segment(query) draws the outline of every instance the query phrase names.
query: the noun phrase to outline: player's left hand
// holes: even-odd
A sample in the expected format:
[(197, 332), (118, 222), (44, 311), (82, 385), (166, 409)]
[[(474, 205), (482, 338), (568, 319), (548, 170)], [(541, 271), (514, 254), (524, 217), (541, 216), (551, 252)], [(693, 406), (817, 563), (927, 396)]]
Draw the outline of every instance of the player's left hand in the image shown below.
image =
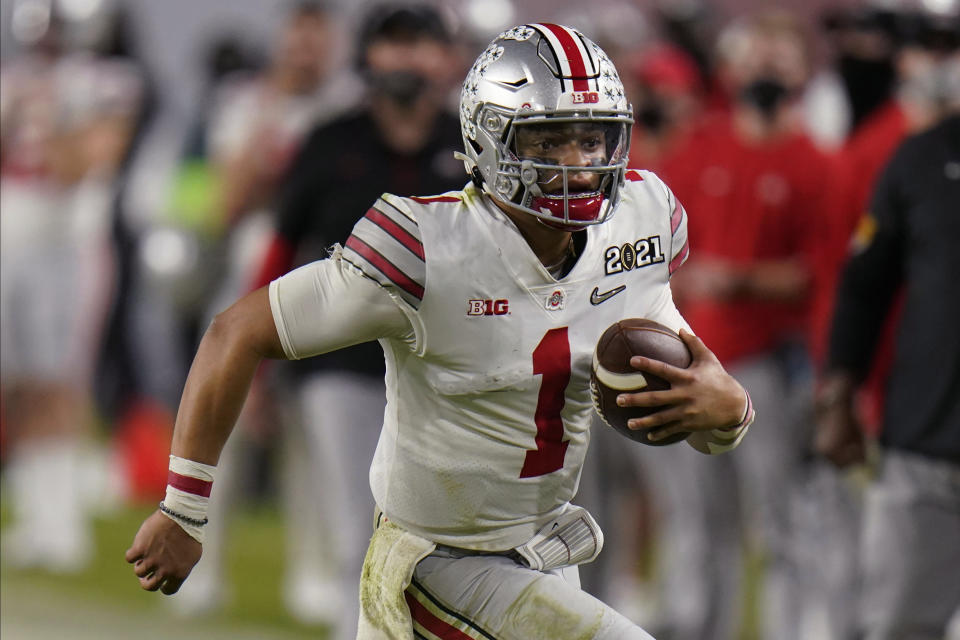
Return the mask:
[(681, 329), (679, 334), (693, 356), (690, 366), (684, 369), (641, 356), (631, 358), (631, 365), (643, 372), (659, 376), (672, 384), (669, 390), (619, 394), (618, 405), (629, 407), (663, 407), (663, 409), (644, 417), (628, 420), (628, 427), (632, 429), (646, 429), (658, 427), (649, 433), (649, 439), (657, 440), (679, 432), (701, 431), (735, 426), (742, 418), (745, 408), (745, 393), (741, 385), (727, 373), (717, 358), (696, 335)]

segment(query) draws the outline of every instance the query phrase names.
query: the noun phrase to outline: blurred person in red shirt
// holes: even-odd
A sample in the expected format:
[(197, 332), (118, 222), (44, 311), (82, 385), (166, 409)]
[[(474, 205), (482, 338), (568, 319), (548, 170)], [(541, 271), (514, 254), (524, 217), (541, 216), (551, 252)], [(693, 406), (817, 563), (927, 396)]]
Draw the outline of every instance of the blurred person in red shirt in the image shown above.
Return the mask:
[[(688, 466), (690, 476), (681, 483), (689, 487), (673, 501), (685, 506), (670, 529), (678, 559), (668, 565), (666, 602), (676, 610), (670, 615), (676, 638), (730, 638), (735, 631), (744, 539), (758, 544), (767, 559), (761, 590), (762, 637), (789, 640), (805, 633), (807, 601), (830, 591), (798, 555), (805, 547), (794, 526), (795, 495), (803, 481), (810, 438), (809, 402), (810, 374), (803, 341), (824, 226), (824, 172), (830, 163), (803, 131), (799, 100), (810, 72), (806, 36), (791, 14), (767, 12), (735, 21), (722, 32), (718, 41), (718, 80), (730, 99), (729, 109), (715, 109), (664, 176), (690, 215), (691, 259), (672, 281), (675, 298), (694, 330), (712, 345), (724, 366), (745, 382), (758, 408), (758, 436), (728, 460)], [(837, 526), (852, 541), (854, 528), (840, 513)], [(835, 519), (831, 509), (822, 508), (823, 521)]]
[(672, 174), (676, 163), (686, 163), (683, 152), (697, 132), (703, 113), (703, 80), (693, 58), (681, 49), (663, 43), (638, 52), (628, 60), (624, 76), (625, 88), (634, 106), (635, 121), (632, 134), (630, 167), (653, 171), (662, 177)]

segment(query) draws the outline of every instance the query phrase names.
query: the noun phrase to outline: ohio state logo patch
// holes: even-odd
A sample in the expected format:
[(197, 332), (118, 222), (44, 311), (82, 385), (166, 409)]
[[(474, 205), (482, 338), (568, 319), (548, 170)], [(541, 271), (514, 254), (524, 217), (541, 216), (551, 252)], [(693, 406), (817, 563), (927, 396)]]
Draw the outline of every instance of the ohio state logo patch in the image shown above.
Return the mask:
[(507, 299), (468, 299), (467, 316), (496, 316), (507, 315), (509, 312), (509, 303)]
[(564, 309), (566, 297), (564, 290), (559, 288), (552, 291), (545, 299), (545, 309), (551, 311), (560, 310)]

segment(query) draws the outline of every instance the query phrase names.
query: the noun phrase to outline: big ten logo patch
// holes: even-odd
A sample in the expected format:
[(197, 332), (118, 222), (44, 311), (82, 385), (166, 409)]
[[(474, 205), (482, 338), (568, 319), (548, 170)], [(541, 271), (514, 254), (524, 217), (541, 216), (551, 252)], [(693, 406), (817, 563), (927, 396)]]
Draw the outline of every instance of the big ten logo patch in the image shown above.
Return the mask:
[(469, 299), (468, 304), (467, 316), (496, 316), (507, 315), (509, 312), (509, 304), (507, 299), (499, 299), (495, 300), (489, 299)]
[(643, 238), (631, 243), (625, 243), (620, 246), (612, 246), (607, 248), (604, 253), (606, 275), (609, 275), (664, 262), (665, 258), (661, 248), (661, 239), (658, 234), (647, 238)]

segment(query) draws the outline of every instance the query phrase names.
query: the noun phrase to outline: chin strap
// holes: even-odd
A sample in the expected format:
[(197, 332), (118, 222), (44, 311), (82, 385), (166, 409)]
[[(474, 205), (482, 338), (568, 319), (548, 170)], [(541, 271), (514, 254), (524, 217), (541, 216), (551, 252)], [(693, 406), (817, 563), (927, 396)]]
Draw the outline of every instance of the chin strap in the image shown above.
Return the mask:
[(464, 153), (460, 151), (453, 151), (454, 158), (463, 162), (468, 175), (470, 175), (473, 182), (479, 189), (483, 189), (484, 181), (482, 174), (476, 164), (474, 160)]

